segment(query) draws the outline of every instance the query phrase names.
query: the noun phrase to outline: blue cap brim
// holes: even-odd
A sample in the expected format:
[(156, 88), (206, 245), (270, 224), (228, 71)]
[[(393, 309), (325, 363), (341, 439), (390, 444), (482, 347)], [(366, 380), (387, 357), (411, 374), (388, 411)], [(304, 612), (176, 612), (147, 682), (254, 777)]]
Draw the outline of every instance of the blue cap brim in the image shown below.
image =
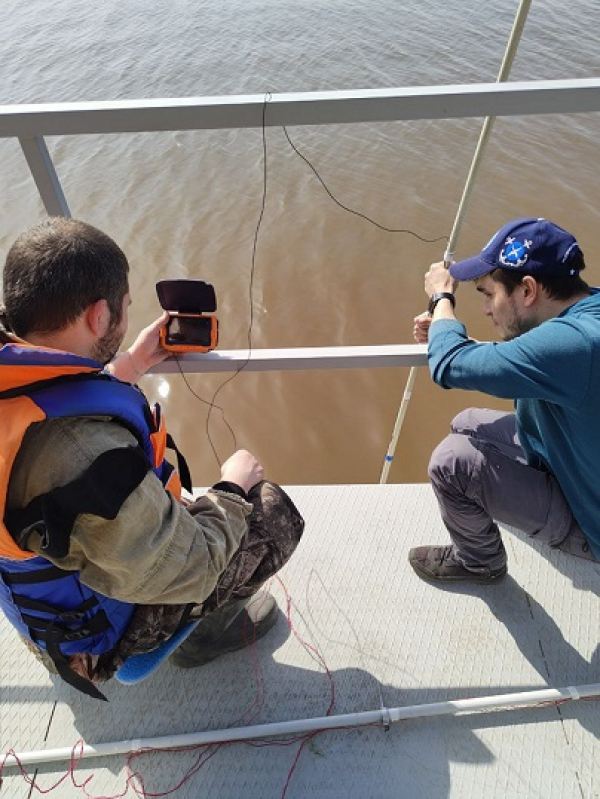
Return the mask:
[(449, 270), (451, 276), (458, 281), (466, 281), (476, 279), (488, 274), (496, 269), (496, 264), (484, 260), (480, 254), (471, 258), (456, 262), (450, 265)]

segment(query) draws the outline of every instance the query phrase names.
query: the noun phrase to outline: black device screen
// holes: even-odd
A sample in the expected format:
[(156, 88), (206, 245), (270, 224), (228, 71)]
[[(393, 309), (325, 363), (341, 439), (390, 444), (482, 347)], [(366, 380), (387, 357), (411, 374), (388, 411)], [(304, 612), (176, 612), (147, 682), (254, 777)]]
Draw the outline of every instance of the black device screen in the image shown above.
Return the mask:
[(171, 317), (167, 325), (166, 344), (171, 345), (184, 344), (211, 347), (212, 317)]

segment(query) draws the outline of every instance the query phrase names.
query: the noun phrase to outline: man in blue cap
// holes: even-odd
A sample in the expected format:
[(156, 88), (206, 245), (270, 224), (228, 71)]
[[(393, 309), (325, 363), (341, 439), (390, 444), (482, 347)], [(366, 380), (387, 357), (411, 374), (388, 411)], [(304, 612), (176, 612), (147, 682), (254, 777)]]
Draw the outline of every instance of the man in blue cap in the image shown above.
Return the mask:
[[(414, 337), (419, 343), (428, 342), (428, 358), (432, 378), (441, 387), (473, 390), (516, 401), (514, 414), (473, 408), (460, 413), (452, 422), (451, 433), (433, 452), (428, 471), (452, 544), (411, 548), (408, 559), (419, 576), (429, 581), (494, 583), (507, 573), (507, 558), (497, 522), (516, 527), (538, 541), (585, 559), (600, 560), (600, 291), (591, 288), (579, 277), (586, 264), (575, 237), (546, 219), (526, 218), (512, 221), (499, 230), (478, 255), (445, 268), (441, 263), (432, 265), (425, 278), (425, 289), (430, 298), (429, 313), (415, 319)], [(483, 300), (484, 311), (498, 329), (501, 343), (479, 343), (469, 338), (464, 325), (455, 316), (455, 291), (459, 281), (473, 281)]]

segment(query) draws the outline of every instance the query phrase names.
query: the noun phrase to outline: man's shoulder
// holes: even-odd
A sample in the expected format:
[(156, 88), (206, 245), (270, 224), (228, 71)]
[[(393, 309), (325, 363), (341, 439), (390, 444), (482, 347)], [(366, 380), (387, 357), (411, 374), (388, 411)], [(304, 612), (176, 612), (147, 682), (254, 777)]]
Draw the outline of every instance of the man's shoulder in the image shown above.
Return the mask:
[(35, 423), (28, 428), (13, 466), (10, 489), (18, 505), (59, 485), (63, 485), (77, 478), (99, 455), (111, 449), (135, 445), (137, 441), (131, 432), (110, 417), (96, 416), (50, 419)]
[(571, 335), (575, 338), (579, 337), (595, 347), (600, 339), (600, 292), (595, 291), (593, 293), (570, 306), (562, 313), (538, 327), (554, 337), (563, 337)]
[(25, 438), (46, 445), (50, 444), (84, 448), (100, 452), (115, 446), (122, 446), (135, 441), (134, 435), (121, 423), (110, 416), (104, 415), (94, 415), (94, 416), (54, 418), (35, 423), (28, 429)]
[(569, 320), (573, 320), (582, 318), (586, 320), (595, 319), (600, 323), (600, 290), (592, 288), (589, 294), (579, 299), (571, 305), (561, 314), (556, 318)]

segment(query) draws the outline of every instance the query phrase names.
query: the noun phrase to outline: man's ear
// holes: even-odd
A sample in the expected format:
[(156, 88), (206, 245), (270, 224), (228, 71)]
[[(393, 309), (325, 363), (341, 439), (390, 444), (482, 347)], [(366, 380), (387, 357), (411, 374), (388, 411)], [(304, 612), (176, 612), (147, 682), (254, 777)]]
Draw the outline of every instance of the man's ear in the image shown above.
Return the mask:
[(84, 312), (84, 319), (90, 331), (97, 337), (101, 337), (107, 332), (110, 321), (110, 310), (106, 299), (100, 299), (89, 305)]
[(532, 276), (527, 275), (523, 277), (521, 284), (522, 293), (524, 304), (528, 307), (532, 306), (540, 296), (541, 287)]

